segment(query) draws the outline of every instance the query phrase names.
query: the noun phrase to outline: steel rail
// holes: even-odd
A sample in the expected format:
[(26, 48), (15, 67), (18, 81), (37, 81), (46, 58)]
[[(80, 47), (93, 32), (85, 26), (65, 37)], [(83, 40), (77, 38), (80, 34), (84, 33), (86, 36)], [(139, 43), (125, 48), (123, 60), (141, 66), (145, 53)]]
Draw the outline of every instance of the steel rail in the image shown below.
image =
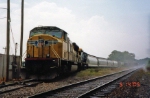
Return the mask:
[[(110, 76), (124, 72), (129, 71), (130, 70), (131, 72), (131, 69), (127, 69), (129, 70), (126, 70), (114, 73), (113, 74), (109, 74), (102, 76), (94, 78), (79, 82), (64, 86), (56, 89), (45, 92), (44, 92), (30, 96), (27, 97), (30, 98), (41, 98), (42, 97), (43, 98), (43, 96), (47, 96), (48, 94), (48, 97), (51, 93), (52, 95), (56, 93), (56, 92), (60, 92), (63, 91), (72, 87), (76, 87), (77, 85), (81, 85), (89, 82), (96, 81), (96, 80), (104, 78)], [(81, 96), (80, 94), (79, 97)]]
[(136, 71), (137, 69), (134, 70), (122, 76), (118, 77), (118, 78), (111, 81), (107, 82), (100, 86), (97, 86), (97, 87), (90, 90), (78, 96), (78, 98), (85, 98), (91, 95), (98, 90), (110, 85), (115, 82), (130, 74)]
[(24, 83), (34, 81), (36, 79), (29, 79), (27, 80), (17, 81), (14, 83), (12, 83), (0, 85), (0, 88), (11, 86), (16, 85), (18, 85), (18, 83)]
[[(42, 82), (36, 82), (32, 84), (29, 84), (30, 82), (34, 82), (36, 80), (34, 79), (30, 79), (28, 80), (21, 81), (21, 83), (14, 83), (2, 86), (0, 89), (0, 94), (2, 94), (14, 91), (25, 87), (29, 87), (34, 86)], [(1, 89), (5, 88), (6, 86), (8, 88), (10, 86), (20, 86), (18, 87), (7, 90), (2, 91)], [(28, 84), (26, 84), (27, 82)]]

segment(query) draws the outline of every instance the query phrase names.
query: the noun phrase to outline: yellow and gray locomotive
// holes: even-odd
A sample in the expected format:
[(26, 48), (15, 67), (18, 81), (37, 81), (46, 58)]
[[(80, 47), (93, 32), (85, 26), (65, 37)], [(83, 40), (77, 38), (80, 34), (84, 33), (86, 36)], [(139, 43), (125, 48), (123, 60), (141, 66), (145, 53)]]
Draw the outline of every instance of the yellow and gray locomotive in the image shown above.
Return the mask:
[(75, 72), (75, 68), (74, 70), (73, 67), (76, 67), (76, 70), (79, 70), (89, 67), (117, 67), (123, 64), (119, 64), (119, 62), (105, 59), (106, 58), (102, 58), (90, 55), (84, 52), (76, 43), (72, 43), (68, 37), (66, 32), (63, 30), (57, 27), (53, 26), (43, 26), (41, 27), (37, 27), (33, 28), (30, 32), (28, 41), (27, 42), (27, 49), (25, 61), (26, 76), (27, 78), (33, 76), (35, 76), (41, 79), (49, 79), (55, 77), (59, 75), (66, 74), (72, 71), (72, 68)]
[(82, 63), (81, 52), (78, 46), (76, 43), (72, 43), (69, 39), (66, 32), (63, 30), (57, 27), (53, 26), (43, 26), (41, 27), (37, 27), (33, 28), (30, 32), (29, 38), (27, 42), (27, 54), (25, 60), (25, 65), (27, 76), (28, 78), (31, 74), (32, 75), (40, 77), (48, 78), (54, 73), (56, 73), (58, 75), (65, 73), (69, 73), (71, 71), (71, 67), (75, 64), (78, 68), (79, 71), (82, 66), (83, 66)]

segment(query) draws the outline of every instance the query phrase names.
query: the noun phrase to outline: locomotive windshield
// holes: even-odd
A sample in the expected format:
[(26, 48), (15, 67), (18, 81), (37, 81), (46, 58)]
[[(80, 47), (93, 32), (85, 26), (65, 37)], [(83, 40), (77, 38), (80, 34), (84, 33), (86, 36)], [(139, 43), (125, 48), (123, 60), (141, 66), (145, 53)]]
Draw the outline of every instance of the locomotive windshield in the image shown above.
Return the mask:
[(62, 36), (62, 32), (59, 30), (55, 30), (41, 29), (34, 29), (36, 30), (32, 30), (30, 33), (30, 37), (31, 37), (38, 34), (46, 34), (57, 37), (57, 38), (61, 38)]

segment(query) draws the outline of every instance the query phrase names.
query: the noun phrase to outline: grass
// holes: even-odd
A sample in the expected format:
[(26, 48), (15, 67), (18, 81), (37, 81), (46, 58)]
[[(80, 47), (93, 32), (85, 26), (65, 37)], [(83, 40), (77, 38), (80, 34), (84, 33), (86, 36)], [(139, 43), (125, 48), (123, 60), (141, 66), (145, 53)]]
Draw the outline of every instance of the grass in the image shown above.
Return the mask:
[(150, 75), (150, 70), (147, 70), (145, 73), (148, 75)]
[(104, 75), (109, 74), (120, 71), (126, 68), (90, 68), (85, 70), (84, 70), (76, 74), (78, 75), (75, 76), (82, 77), (88, 77), (91, 76), (89, 77), (94, 76), (100, 76)]

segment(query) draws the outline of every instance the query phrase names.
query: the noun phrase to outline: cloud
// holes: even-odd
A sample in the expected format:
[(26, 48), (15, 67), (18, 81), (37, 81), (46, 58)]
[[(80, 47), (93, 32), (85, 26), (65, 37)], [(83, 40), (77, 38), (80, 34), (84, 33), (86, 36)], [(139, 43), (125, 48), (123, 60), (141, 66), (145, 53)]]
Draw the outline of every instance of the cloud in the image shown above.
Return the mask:
[[(26, 8), (25, 13), (25, 28), (26, 28), (25, 32), (29, 32), (29, 30), (36, 26), (40, 25), (47, 26), (57, 26), (63, 29), (68, 32), (71, 41), (76, 42), (79, 46), (80, 47), (86, 48), (88, 49), (83, 49), (88, 51), (93, 49), (96, 52), (92, 55), (97, 55), (98, 51), (100, 51), (99, 49), (93, 48), (92, 47), (96, 47), (98, 46), (102, 43), (101, 40), (99, 40), (103, 34), (106, 30), (106, 26), (108, 26), (108, 22), (105, 20), (103, 16), (101, 16), (95, 15), (86, 20), (84, 19), (79, 19), (79, 17), (73, 14), (72, 11), (66, 8), (57, 6), (55, 3), (51, 3), (44, 1), (30, 8)], [(26, 35), (25, 39), (26, 41), (29, 33), (25, 33)], [(91, 48), (88, 47), (90, 46), (86, 44), (90, 44), (91, 46)], [(96, 43), (99, 43), (100, 41), (100, 44), (99, 45)], [(95, 39), (95, 40), (92, 39), (96, 38)], [(100, 47), (101, 49), (103, 48), (101, 47)], [(104, 37), (103, 40), (105, 39)], [(92, 51), (91, 54), (93, 53)], [(93, 46), (91, 45), (93, 44)]]
[[(117, 28), (115, 23), (112, 23), (105, 18), (104, 16), (94, 15), (90, 17), (85, 19), (81, 19), (80, 16), (75, 15), (72, 10), (65, 7), (58, 6), (57, 4), (52, 2), (43, 1), (31, 6), (25, 7), (24, 20), (24, 37), (23, 52), (25, 52), (26, 48), (26, 43), (29, 36), (29, 31), (33, 28), (41, 25), (44, 26), (55, 26), (59, 27), (67, 32), (72, 42), (76, 42), (84, 51), (88, 53), (96, 56), (103, 57), (107, 58), (110, 53), (114, 50), (124, 51), (127, 50), (127, 51), (135, 53), (140, 57), (140, 51), (142, 54), (143, 48), (141, 48), (137, 50), (138, 47), (144, 47), (147, 45), (145, 40), (140, 41), (144, 44), (139, 45), (138, 43), (141, 38), (145, 38), (145, 36), (138, 35), (134, 35), (127, 32), (125, 32), (129, 30), (121, 29), (120, 30), (119, 25)], [(14, 35), (15, 39), (16, 42), (20, 43), (20, 31), (21, 26), (20, 23), (20, 14), (21, 10), (20, 10), (19, 6), (13, 5), (16, 7), (11, 11), (12, 22), (11, 22)], [(0, 47), (6, 46), (5, 45), (5, 37), (0, 36), (3, 41), (4, 39), (4, 43), (0, 45)], [(5, 27), (6, 25), (4, 19), (1, 23), (0, 21), (0, 26)], [(5, 35), (6, 29), (2, 28), (3, 36), (7, 36)], [(11, 46), (14, 47), (13, 43), (12, 40), (12, 36), (11, 38)], [(142, 57), (146, 56), (145, 55), (144, 53), (141, 57)], [(0, 49), (0, 51), (5, 51), (2, 49)], [(24, 4), (28, 5), (28, 2)], [(18, 47), (20, 47), (20, 44), (19, 45)]]

